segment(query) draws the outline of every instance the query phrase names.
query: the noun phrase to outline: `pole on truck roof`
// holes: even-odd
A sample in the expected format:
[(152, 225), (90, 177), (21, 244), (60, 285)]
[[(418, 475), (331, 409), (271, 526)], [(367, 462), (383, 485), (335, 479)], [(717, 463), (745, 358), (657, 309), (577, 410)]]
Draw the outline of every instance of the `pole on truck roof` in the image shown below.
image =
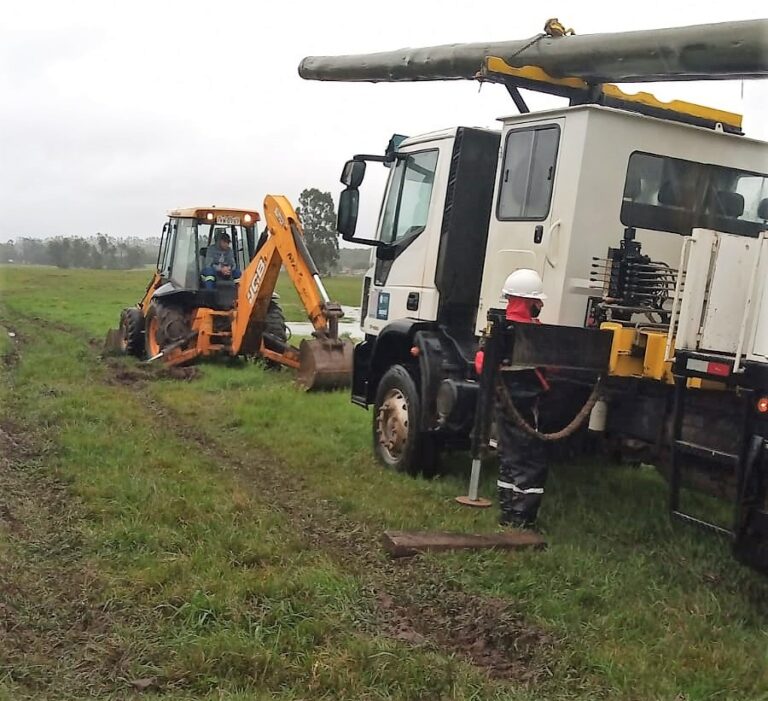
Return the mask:
[(498, 56), (513, 67), (538, 66), (553, 77), (578, 76), (589, 83), (622, 82), (647, 82), (762, 78), (768, 77), (768, 19), (753, 20), (636, 31), (585, 35), (551, 36), (544, 33), (530, 39), (485, 43), (466, 43), (402, 49), (377, 53), (334, 56), (308, 56), (299, 65), (299, 75), (307, 80), (361, 82), (397, 82), (474, 79), (488, 56)]

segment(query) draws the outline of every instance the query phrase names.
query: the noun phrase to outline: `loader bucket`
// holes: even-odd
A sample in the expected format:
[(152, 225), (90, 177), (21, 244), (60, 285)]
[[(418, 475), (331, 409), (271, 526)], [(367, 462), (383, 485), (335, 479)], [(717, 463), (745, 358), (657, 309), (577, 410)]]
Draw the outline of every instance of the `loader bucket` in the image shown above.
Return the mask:
[(306, 390), (329, 389), (345, 388), (351, 385), (353, 352), (354, 346), (350, 340), (342, 339), (319, 338), (310, 340), (303, 340), (299, 346), (300, 364), (296, 377), (296, 382)]

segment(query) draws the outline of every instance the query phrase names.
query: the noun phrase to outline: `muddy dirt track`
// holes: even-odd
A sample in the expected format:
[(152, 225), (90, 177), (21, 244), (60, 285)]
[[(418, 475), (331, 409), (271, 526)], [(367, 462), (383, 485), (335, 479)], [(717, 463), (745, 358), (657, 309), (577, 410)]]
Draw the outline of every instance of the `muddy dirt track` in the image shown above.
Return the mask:
[[(164, 369), (106, 357), (103, 382), (140, 400), (162, 428), (235, 474), (243, 490), (284, 514), (300, 533), (305, 546), (325, 552), (342, 571), (359, 578), (373, 613), (372, 620), (358, 622), (362, 633), (389, 637), (406, 644), (455, 654), (493, 677), (524, 685), (549, 675), (548, 663), (558, 644), (549, 635), (529, 625), (511, 603), (462, 591), (446, 579), (438, 559), (415, 558), (393, 561), (383, 554), (378, 533), (361, 523), (352, 522), (327, 501), (320, 500), (281, 461), (250, 446), (236, 454), (157, 401), (148, 399), (147, 384), (167, 374)], [(35, 439), (6, 419), (0, 432), (0, 489), (4, 494), (0, 524), (24, 555), (17, 559), (17, 565), (0, 574), (0, 643), (6, 666), (23, 657), (36, 656), (52, 671), (35, 682), (45, 686), (55, 684), (56, 669), (73, 678), (75, 686), (92, 693), (105, 688), (125, 688), (119, 649), (103, 655), (109, 648), (109, 629), (122, 614), (97, 609), (98, 579), (79, 558), (75, 524), (79, 513), (66, 488), (49, 474), (46, 465), (52, 446), (35, 445)], [(33, 321), (82, 339), (94, 363), (98, 362), (101, 342), (87, 338), (79, 331), (37, 318)], [(178, 378), (192, 381), (197, 370), (182, 370)], [(86, 681), (101, 678), (106, 687)], [(131, 615), (152, 615), (141, 610)], [(23, 338), (17, 339), (23, 353)], [(88, 654), (98, 648), (101, 654)]]
[[(225, 464), (239, 476), (242, 488), (253, 493), (259, 501), (269, 503), (285, 514), (301, 532), (307, 544), (326, 553), (343, 569), (361, 579), (375, 604), (379, 626), (378, 630), (368, 632), (387, 635), (408, 644), (432, 646), (461, 656), (493, 677), (529, 682), (549, 673), (544, 660), (555, 642), (550, 636), (528, 625), (509, 603), (464, 592), (447, 584), (437, 561), (418, 558), (391, 561), (381, 553), (380, 534), (346, 518), (327, 501), (318, 499), (303, 483), (300, 477), (284, 478), (288, 471), (277, 458), (248, 450), (238, 455), (188, 423), (168, 408), (150, 399), (147, 406), (160, 425), (212, 459)], [(133, 392), (141, 392), (144, 383), (167, 371), (154, 369), (146, 374), (139, 371), (128, 384)], [(127, 384), (122, 360), (107, 359), (110, 375)], [(194, 376), (186, 373), (184, 380)]]

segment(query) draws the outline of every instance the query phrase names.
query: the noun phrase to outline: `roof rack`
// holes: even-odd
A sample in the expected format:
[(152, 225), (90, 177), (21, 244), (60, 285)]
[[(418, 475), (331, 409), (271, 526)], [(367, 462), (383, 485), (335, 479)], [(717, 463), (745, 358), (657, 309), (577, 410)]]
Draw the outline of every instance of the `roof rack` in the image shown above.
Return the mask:
[(571, 105), (595, 104), (611, 107), (663, 119), (713, 129), (720, 129), (728, 133), (742, 135), (742, 115), (679, 100), (664, 102), (647, 92), (627, 93), (614, 84), (592, 84), (578, 77), (555, 78), (538, 66), (512, 67), (500, 57), (489, 56), (484, 59), (482, 67), (475, 77), (482, 82), (500, 83), (504, 85), (521, 113), (530, 111), (518, 89), (528, 89), (569, 99)]

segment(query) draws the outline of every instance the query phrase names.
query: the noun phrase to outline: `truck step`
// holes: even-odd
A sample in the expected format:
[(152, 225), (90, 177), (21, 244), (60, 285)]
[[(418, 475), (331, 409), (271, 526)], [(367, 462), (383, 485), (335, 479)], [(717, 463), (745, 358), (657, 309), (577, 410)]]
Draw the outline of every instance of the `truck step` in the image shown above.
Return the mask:
[(739, 459), (738, 455), (717, 450), (698, 444), (677, 439), (674, 443), (674, 450), (680, 453), (717, 463), (734, 467), (738, 465)]

